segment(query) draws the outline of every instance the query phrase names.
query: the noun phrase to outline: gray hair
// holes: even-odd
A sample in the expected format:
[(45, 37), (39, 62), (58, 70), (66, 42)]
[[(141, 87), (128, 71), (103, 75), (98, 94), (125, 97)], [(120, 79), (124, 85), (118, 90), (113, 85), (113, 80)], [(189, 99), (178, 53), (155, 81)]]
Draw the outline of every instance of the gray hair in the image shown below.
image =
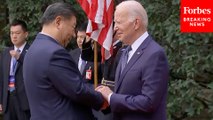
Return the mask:
[(134, 0), (126, 0), (128, 1), (124, 1), (119, 4), (116, 8), (121, 7), (119, 6), (126, 7), (127, 11), (128, 11), (130, 16), (129, 15), (129, 20), (132, 21), (137, 17), (135, 16), (139, 16), (140, 17), (145, 28), (149, 27), (148, 26), (148, 18), (147, 13), (143, 6), (141, 5), (142, 4)]
[(58, 2), (53, 4), (52, 4), (48, 6), (43, 15), (40, 21), (42, 25), (48, 24), (52, 22), (57, 16), (61, 16), (65, 18), (65, 19), (69, 19), (73, 16), (76, 16), (76, 10), (68, 3)]

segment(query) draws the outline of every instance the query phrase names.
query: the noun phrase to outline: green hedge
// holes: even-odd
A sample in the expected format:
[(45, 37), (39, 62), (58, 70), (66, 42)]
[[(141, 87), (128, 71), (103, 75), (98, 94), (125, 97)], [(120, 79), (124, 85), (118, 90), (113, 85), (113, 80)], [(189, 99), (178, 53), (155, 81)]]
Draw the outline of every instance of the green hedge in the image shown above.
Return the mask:
[[(176, 0), (141, 0), (141, 1), (148, 13), (149, 19), (149, 33), (165, 48), (168, 58), (170, 66), (170, 75), (169, 88), (167, 110), (169, 120), (195, 120), (196, 118), (200, 120), (208, 120), (213, 119), (213, 66), (213, 33), (180, 33), (180, 27), (179, 18), (180, 1)], [(16, 1), (14, 0), (5, 0), (5, 4), (9, 9), (9, 20), (12, 20), (14, 18), (18, 18), (26, 20), (30, 29), (30, 35), (29, 39), (31, 42), (40, 29), (39, 20), (41, 16), (42, 12), (48, 4), (53, 2), (56, 0), (45, 0), (37, 1), (27, 0), (29, 1), (23, 0)], [(74, 0), (67, 0), (67, 2), (71, 2), (79, 11), (79, 15), (78, 18), (80, 19), (79, 23), (85, 18), (84, 14)], [(5, 45), (5, 41), (0, 43)], [(69, 47), (73, 47), (72, 43)], [(7, 32), (7, 26), (5, 30)]]

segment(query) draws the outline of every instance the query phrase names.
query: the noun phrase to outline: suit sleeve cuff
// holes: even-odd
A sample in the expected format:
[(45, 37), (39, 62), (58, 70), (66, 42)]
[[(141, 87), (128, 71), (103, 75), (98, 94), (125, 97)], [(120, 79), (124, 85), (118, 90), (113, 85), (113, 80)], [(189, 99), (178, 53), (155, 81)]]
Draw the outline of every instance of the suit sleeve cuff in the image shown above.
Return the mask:
[(110, 101), (111, 95), (114, 93), (110, 93), (108, 97), (108, 102), (110, 106)]

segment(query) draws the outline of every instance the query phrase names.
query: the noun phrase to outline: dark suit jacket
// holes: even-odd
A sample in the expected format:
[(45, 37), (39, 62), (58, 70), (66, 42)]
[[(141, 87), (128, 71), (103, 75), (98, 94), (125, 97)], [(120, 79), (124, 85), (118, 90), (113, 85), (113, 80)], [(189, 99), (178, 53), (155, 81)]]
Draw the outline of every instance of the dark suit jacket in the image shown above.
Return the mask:
[[(114, 81), (115, 75), (115, 73), (119, 59), (120, 59), (121, 51), (119, 50), (122, 46), (122, 42), (119, 42), (113, 46), (113, 52), (112, 56), (108, 59), (104, 61), (103, 76), (105, 80)], [(87, 61), (93, 61), (94, 59), (94, 52), (91, 46), (91, 43), (90, 42), (86, 43), (84, 42), (82, 46), (83, 47), (82, 54), (82, 59), (86, 60)], [(101, 62), (101, 52), (99, 49), (98, 54), (98, 62)]]
[(158, 45), (149, 35), (145, 40), (139, 47), (123, 70), (122, 74), (120, 74), (121, 65), (119, 61), (119, 63), (116, 71), (115, 82), (115, 87), (114, 94), (112, 94), (110, 101), (110, 105), (111, 109), (114, 114), (114, 119), (117, 120), (166, 120), (166, 99), (167, 93), (168, 75), (169, 77), (167, 59), (165, 54), (163, 48)]
[(102, 106), (103, 98), (100, 93), (94, 91), (94, 89), (91, 89), (83, 83), (81, 76), (76, 64), (70, 55), (57, 41), (50, 37), (39, 33), (28, 51), (25, 58), (24, 67), (24, 78), (31, 111), (31, 120), (89, 120), (93, 119), (91, 108), (98, 109)]
[[(86, 65), (84, 69), (83, 74), (82, 76), (85, 81), (86, 82), (92, 84), (94, 84), (94, 62), (90, 61), (87, 61)], [(81, 56), (81, 50), (80, 48), (76, 48), (76, 49), (70, 51), (70, 54), (74, 60), (77, 65), (78, 65), (80, 54)], [(101, 83), (103, 72), (102, 74), (102, 69), (101, 64), (102, 63), (98, 62), (98, 83)], [(86, 71), (90, 69), (92, 71), (92, 75), (91, 79), (86, 79)]]
[[(87, 40), (84, 40), (82, 46), (82, 52), (81, 56), (83, 60), (88, 61), (89, 61), (93, 62), (94, 60), (94, 51), (92, 50), (94, 50), (92, 46), (92, 40), (88, 41), (90, 42), (84, 42)], [(100, 44), (97, 44), (97, 55), (98, 53), (97, 57), (97, 61), (100, 62), (101, 62), (102, 58), (101, 53), (101, 48)]]
[(118, 63), (119, 60), (121, 55), (121, 50), (123, 50), (119, 48), (122, 48), (122, 42), (119, 42), (113, 46), (113, 53), (111, 57), (109, 59), (105, 60), (104, 67), (104, 75), (103, 75), (106, 80), (114, 81), (115, 79), (115, 73)]
[[(9, 76), (10, 70), (11, 56), (9, 52), (9, 51), (15, 49), (12, 47), (8, 47), (10, 48), (6, 48), (1, 54), (0, 63), (0, 90), (1, 88), (0, 97), (0, 102), (3, 106), (3, 111), (4, 113), (7, 109), (8, 95), (8, 86)], [(20, 104), (22, 110), (29, 110), (29, 106), (25, 90), (23, 76), (23, 63), (24, 57), (29, 47), (29, 44), (26, 44), (21, 54), (19, 59), (17, 60), (17, 64), (15, 68), (15, 80), (16, 93), (18, 101), (18, 104)]]

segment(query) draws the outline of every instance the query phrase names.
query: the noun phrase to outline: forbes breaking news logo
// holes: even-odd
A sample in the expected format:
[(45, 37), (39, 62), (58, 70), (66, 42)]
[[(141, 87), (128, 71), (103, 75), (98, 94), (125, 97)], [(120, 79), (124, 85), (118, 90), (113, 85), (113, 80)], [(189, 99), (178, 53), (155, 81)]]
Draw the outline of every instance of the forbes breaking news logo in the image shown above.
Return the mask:
[[(185, 17), (183, 18), (183, 22), (188, 22), (189, 24), (189, 26), (193, 27), (193, 26), (197, 27), (201, 26), (199, 27), (204, 27), (206, 24), (205, 23), (213, 21), (211, 19), (211, 17), (201, 17), (197, 16), (199, 17)], [(187, 15), (187, 14), (190, 15), (207, 15), (211, 14), (211, 9), (200, 9), (198, 6), (196, 9), (192, 9), (189, 7), (184, 7), (184, 14)]]
[[(185, 22), (189, 22), (189, 26), (199, 26), (197, 27), (201, 26), (201, 27), (205, 26), (206, 21), (207, 22), (211, 22), (211, 17), (201, 17), (197, 16), (199, 17), (184, 17), (183, 20)], [(198, 7), (194, 9), (192, 9), (189, 7), (184, 7), (184, 13), (182, 14), (187, 15), (210, 15), (211, 13), (211, 9), (202, 9)]]
[(198, 2), (193, 3), (193, 1), (189, 2), (191, 0), (182, 0), (181, 3), (181, 32), (213, 32), (213, 16), (212, 12), (213, 4), (208, 4), (212, 2), (202, 3), (210, 0), (203, 0), (199, 2), (196, 0), (194, 0)]

